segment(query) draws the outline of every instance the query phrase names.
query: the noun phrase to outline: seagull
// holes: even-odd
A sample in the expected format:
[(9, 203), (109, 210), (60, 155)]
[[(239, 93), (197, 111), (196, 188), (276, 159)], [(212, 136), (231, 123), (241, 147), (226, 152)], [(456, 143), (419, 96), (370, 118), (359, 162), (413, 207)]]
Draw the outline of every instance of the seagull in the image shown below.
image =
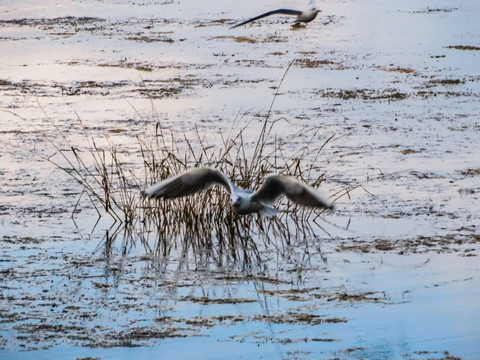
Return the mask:
[(235, 186), (228, 176), (219, 170), (211, 168), (195, 168), (178, 175), (168, 178), (144, 190), (143, 195), (149, 198), (158, 198), (171, 199), (191, 195), (216, 185), (222, 186), (230, 192), (231, 206), (236, 213), (241, 215), (253, 213), (258, 213), (269, 217), (281, 212), (273, 207), (273, 203), (281, 196), (285, 195), (291, 202), (308, 207), (318, 208), (333, 209), (333, 205), (326, 200), (312, 188), (305, 184), (300, 182), (293, 177), (284, 175), (272, 175), (266, 178), (262, 186), (256, 191), (249, 189), (242, 189)]
[(309, 4), (307, 9), (303, 11), (297, 10), (287, 9), (283, 8), (267, 12), (235, 25), (230, 28), (232, 29), (267, 16), (278, 14), (293, 15), (297, 16), (296, 21), (295, 19), (294, 24), (301, 23), (307, 23), (315, 19), (317, 14), (322, 11), (318, 9), (315, 4), (315, 0), (310, 0)]

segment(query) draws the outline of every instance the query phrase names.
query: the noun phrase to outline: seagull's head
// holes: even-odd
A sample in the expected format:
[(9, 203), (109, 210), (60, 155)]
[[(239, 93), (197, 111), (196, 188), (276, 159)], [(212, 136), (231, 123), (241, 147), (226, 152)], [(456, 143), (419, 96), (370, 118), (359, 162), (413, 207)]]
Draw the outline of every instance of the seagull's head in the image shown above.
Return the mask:
[(230, 196), (231, 201), (231, 205), (234, 211), (239, 214), (246, 214), (258, 211), (258, 206), (255, 201), (252, 205), (252, 199), (251, 197), (254, 191), (250, 189), (240, 189), (236, 188)]
[(234, 208), (239, 208), (241, 205), (242, 201), (242, 197), (241, 197), (237, 195), (232, 195), (231, 198), (231, 203)]

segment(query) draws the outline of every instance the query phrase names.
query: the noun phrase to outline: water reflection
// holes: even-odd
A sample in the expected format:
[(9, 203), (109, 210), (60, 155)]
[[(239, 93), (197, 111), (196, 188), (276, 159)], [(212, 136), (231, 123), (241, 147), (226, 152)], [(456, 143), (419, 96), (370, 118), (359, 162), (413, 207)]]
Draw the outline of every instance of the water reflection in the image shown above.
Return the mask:
[[(106, 256), (133, 254), (150, 257), (158, 262), (178, 261), (180, 271), (182, 266), (213, 270), (220, 269), (224, 270), (233, 269), (248, 274), (261, 273), (261, 269), (273, 254), (278, 258), (289, 259), (297, 263), (308, 263), (311, 254), (322, 256), (321, 246), (322, 239), (329, 236), (320, 223), (317, 212), (286, 205), (290, 209), (279, 217), (267, 218), (257, 214), (244, 216), (235, 215), (231, 210), (220, 210), (215, 206), (211, 207), (223, 213), (214, 216), (207, 210), (192, 217), (190, 222), (182, 222), (177, 218), (168, 219), (158, 216), (140, 222), (140, 227), (125, 227), (121, 224), (107, 231), (97, 249), (104, 252)], [(156, 212), (165, 210), (155, 206), (152, 211)], [(223, 221), (212, 221), (212, 218), (221, 218)], [(177, 209), (178, 204), (172, 206)], [(316, 217), (315, 222), (310, 219)], [(211, 199), (211, 194), (207, 196)]]

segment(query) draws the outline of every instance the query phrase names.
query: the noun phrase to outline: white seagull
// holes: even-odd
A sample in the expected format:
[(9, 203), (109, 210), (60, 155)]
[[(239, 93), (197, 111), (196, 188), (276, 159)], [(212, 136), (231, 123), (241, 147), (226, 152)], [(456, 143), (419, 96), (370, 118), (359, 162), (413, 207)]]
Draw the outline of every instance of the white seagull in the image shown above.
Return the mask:
[(169, 199), (191, 195), (200, 191), (205, 190), (215, 185), (219, 185), (225, 188), (230, 192), (231, 204), (235, 213), (242, 214), (259, 213), (266, 216), (272, 216), (280, 212), (272, 206), (275, 200), (284, 195), (290, 200), (300, 205), (316, 208), (320, 208), (333, 209), (333, 205), (328, 202), (319, 194), (314, 189), (290, 176), (280, 175), (274, 175), (267, 177), (263, 185), (256, 191), (248, 189), (241, 189), (234, 185), (227, 175), (218, 170), (210, 168), (195, 168), (186, 172), (164, 180), (150, 187), (143, 192), (143, 195), (152, 198), (160, 198)]
[(232, 29), (267, 16), (278, 14), (293, 15), (297, 16), (296, 21), (295, 19), (294, 24), (301, 23), (307, 23), (315, 19), (317, 14), (322, 11), (318, 9), (315, 4), (315, 0), (310, 0), (309, 4), (307, 9), (303, 11), (283, 8), (267, 12), (235, 25), (230, 28)]

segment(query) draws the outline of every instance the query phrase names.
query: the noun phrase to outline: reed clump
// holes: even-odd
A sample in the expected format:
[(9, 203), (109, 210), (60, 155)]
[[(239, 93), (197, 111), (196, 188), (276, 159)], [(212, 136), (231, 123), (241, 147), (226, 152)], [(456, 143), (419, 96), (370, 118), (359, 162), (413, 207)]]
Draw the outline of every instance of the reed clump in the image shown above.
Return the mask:
[[(319, 129), (304, 129), (282, 140), (278, 139), (275, 133), (275, 122), (266, 117), (259, 122), (261, 129), (257, 138), (252, 141), (246, 141), (244, 134), (253, 125), (259, 125), (258, 118), (226, 137), (221, 136), (221, 146), (217, 147), (209, 144), (208, 139), (197, 130), (195, 139), (185, 138), (180, 142), (170, 136), (165, 135), (160, 123), (156, 125), (153, 136), (143, 139), (140, 143), (145, 173), (145, 187), (194, 167), (214, 167), (225, 173), (241, 187), (254, 189), (258, 188), (269, 174), (280, 173), (291, 175), (309, 182), (312, 172), (320, 170), (312, 165), (304, 164), (306, 158), (318, 160), (321, 150), (333, 137), (325, 139), (321, 146), (312, 146), (318, 137)], [(152, 232), (156, 232), (163, 252), (168, 248), (172, 238), (179, 237), (186, 241), (192, 240), (193, 246), (200, 245), (205, 248), (213, 248), (220, 238), (222, 245), (245, 241), (255, 235), (273, 235), (282, 238), (288, 242), (291, 236), (288, 222), (292, 220), (303, 228), (309, 218), (318, 216), (320, 212), (315, 210), (302, 208), (285, 202), (285, 213), (272, 219), (254, 215), (240, 216), (233, 212), (229, 205), (229, 193), (219, 187), (215, 187), (185, 198), (152, 200), (144, 199), (138, 215), (141, 223)], [(319, 186), (325, 176), (321, 171), (314, 180), (312, 185)], [(299, 151), (291, 151), (292, 143), (300, 143), (304, 144)], [(309, 133), (310, 139), (305, 143), (305, 138)], [(286, 157), (286, 153), (292, 154)]]

